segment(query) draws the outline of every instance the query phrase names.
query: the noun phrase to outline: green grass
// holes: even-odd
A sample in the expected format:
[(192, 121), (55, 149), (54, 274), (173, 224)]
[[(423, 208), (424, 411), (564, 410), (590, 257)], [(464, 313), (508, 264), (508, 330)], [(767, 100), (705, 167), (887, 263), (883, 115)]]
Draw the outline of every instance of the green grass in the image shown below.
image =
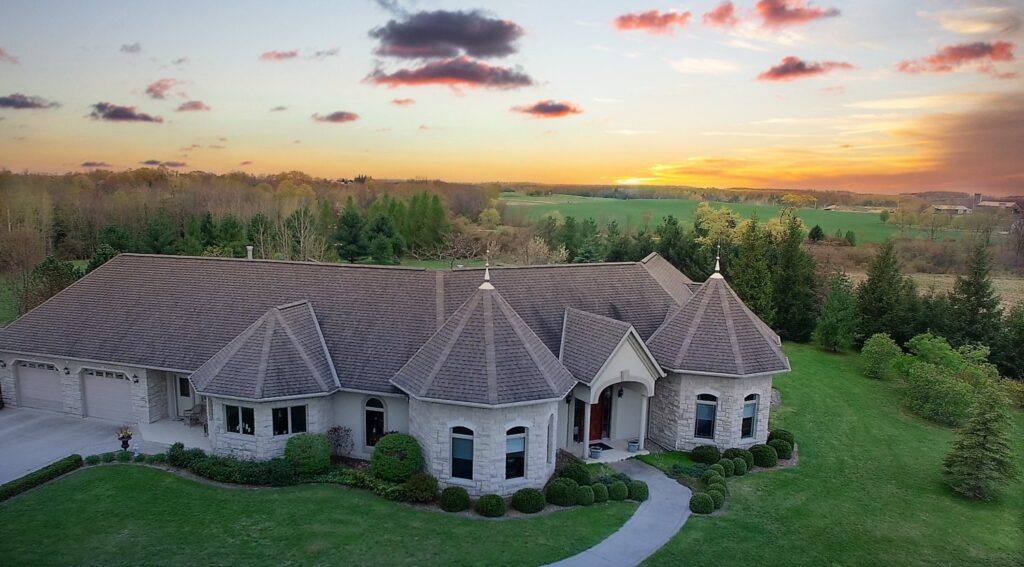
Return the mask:
[(669, 472), (674, 465), (693, 466), (696, 464), (690, 457), (689, 452), (675, 451), (670, 452), (653, 453), (636, 457), (647, 464), (655, 467), (665, 472)]
[[(775, 380), (784, 404), (772, 412), (772, 425), (793, 431), (800, 448), (799, 467), (729, 479), (730, 495), (724, 515), (713, 517), (693, 517), (673, 540), (648, 561), (648, 565), (864, 565), (946, 565), (1011, 566), (1024, 559), (1024, 481), (1005, 488), (1000, 502), (970, 502), (952, 493), (943, 483), (941, 463), (955, 436), (952, 431), (909, 415), (899, 408), (897, 385), (861, 376), (855, 355), (829, 355), (809, 346), (786, 345), (794, 371)], [(1015, 411), (1015, 451), (1024, 470), (1024, 414)]]
[[(621, 199), (582, 197), (566, 195), (528, 196), (522, 194), (504, 193), (500, 199), (507, 204), (506, 218), (513, 221), (522, 220), (534, 222), (549, 213), (557, 211), (563, 216), (572, 216), (578, 219), (592, 218), (602, 225), (616, 219), (620, 226), (635, 229), (643, 227), (646, 221), (651, 228), (657, 226), (666, 215), (675, 215), (684, 225), (691, 225), (700, 201), (684, 199)], [(874, 214), (839, 211), (834, 212), (805, 208), (798, 210), (798, 215), (809, 228), (819, 224), (827, 235), (833, 235), (838, 229), (843, 234), (852, 230), (855, 234), (858, 242), (879, 242), (900, 232), (898, 227), (881, 222), (879, 215)], [(745, 219), (756, 213), (762, 221), (779, 215), (780, 207), (760, 204), (740, 203), (709, 203), (717, 207), (726, 206)], [(926, 230), (907, 229), (906, 235), (913, 237), (924, 237), (928, 235)], [(945, 235), (955, 234), (947, 231)]]
[(501, 521), (474, 520), (410, 507), (381, 499), (367, 492), (330, 485), (309, 485), (280, 489), (229, 489), (197, 483), (160, 470), (128, 465), (90, 468), (0, 505), (0, 563), (7, 565), (308, 565), (539, 565), (578, 553), (616, 531), (632, 514), (636, 505), (619, 503), (575, 509), (545, 516)]

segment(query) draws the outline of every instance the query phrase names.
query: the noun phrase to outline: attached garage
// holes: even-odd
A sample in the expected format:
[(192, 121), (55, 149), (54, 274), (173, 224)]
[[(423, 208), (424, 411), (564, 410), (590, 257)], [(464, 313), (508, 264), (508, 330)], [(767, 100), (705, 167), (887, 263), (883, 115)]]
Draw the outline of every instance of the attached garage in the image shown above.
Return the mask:
[(84, 414), (88, 416), (127, 423), (132, 421), (131, 391), (131, 383), (126, 374), (99, 370), (86, 370), (83, 374), (83, 388)]
[(61, 380), (61, 375), (54, 365), (27, 361), (17, 363), (17, 397), (19, 406), (57, 411), (63, 411)]

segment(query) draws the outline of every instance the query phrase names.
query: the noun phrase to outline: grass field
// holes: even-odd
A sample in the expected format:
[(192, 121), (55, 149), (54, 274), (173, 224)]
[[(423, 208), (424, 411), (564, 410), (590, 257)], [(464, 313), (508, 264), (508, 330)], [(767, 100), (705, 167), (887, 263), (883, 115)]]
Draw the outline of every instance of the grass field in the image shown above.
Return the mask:
[[(562, 216), (572, 216), (578, 219), (591, 218), (603, 225), (615, 219), (621, 226), (635, 229), (643, 227), (646, 221), (652, 229), (667, 215), (674, 215), (687, 225), (692, 224), (699, 201), (682, 199), (632, 199), (628, 200), (584, 197), (566, 195), (530, 196), (514, 193), (503, 193), (501, 199), (508, 207), (507, 218), (515, 220), (521, 216), (524, 221), (533, 222), (552, 212), (558, 211)], [(798, 209), (798, 216), (809, 226), (820, 225), (827, 235), (832, 235), (838, 230), (844, 234), (852, 230), (855, 234), (858, 242), (879, 242), (898, 233), (900, 228), (882, 222), (877, 214), (838, 211), (833, 212), (816, 209)], [(716, 206), (727, 206), (745, 219), (756, 213), (762, 221), (777, 216), (782, 208), (775, 206), (741, 203), (710, 203)], [(924, 230), (908, 230), (906, 236), (928, 236)], [(947, 236), (955, 233), (946, 232)]]
[[(996, 292), (1001, 296), (1003, 308), (1009, 308), (1017, 303), (1024, 302), (1024, 277), (1009, 277), (1003, 276), (992, 278)], [(923, 274), (917, 273), (908, 275), (914, 279), (920, 292), (925, 292), (932, 288), (939, 292), (947, 292), (952, 290), (957, 276), (952, 274)], [(854, 284), (858, 284), (868, 276), (864, 273), (849, 273)]]
[[(945, 565), (990, 567), (1018, 565), (1024, 558), (1024, 482), (1020, 481), (1004, 490), (1001, 501), (985, 503), (968, 501), (954, 494), (943, 484), (941, 461), (951, 446), (953, 431), (908, 415), (899, 407), (897, 385), (862, 377), (855, 355), (829, 355), (809, 346), (786, 345), (794, 372), (775, 379), (775, 385), (781, 392), (783, 405), (772, 412), (772, 425), (794, 431), (799, 447), (800, 459), (798, 467), (729, 479), (731, 495), (721, 516), (692, 518), (673, 540), (648, 561), (647, 565), (768, 566), (817, 565)], [(1024, 413), (1015, 411), (1015, 449), (1021, 469), (1024, 465)]]
[(308, 485), (279, 489), (230, 489), (202, 484), (151, 468), (124, 465), (89, 468), (0, 505), (0, 565), (540, 565), (575, 554), (597, 543), (620, 527), (635, 511), (635, 503), (614, 503), (574, 509), (540, 517), (494, 521), (467, 518), (414, 508), (382, 499), (368, 492), (329, 485)]

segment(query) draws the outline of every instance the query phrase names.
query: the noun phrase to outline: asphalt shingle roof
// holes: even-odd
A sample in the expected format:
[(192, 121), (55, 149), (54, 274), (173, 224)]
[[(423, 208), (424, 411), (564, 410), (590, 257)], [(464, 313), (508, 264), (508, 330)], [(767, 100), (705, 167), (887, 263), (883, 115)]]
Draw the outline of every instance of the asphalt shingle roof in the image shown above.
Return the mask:
[(625, 335), (629, 333), (632, 326), (624, 322), (572, 308), (566, 308), (564, 316), (564, 326), (560, 354), (561, 362), (578, 380), (587, 384), (591, 383), (606, 361), (610, 357)]

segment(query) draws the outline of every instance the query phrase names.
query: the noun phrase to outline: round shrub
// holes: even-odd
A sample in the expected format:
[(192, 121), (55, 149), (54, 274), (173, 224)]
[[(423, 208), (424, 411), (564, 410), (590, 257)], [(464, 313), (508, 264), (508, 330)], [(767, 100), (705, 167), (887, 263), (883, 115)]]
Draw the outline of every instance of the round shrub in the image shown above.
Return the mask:
[(470, 502), (470, 498), (465, 488), (454, 486), (445, 488), (441, 493), (440, 500), (441, 509), (447, 512), (460, 512), (469, 508)]
[(735, 473), (735, 465), (732, 459), (724, 458), (716, 464), (723, 468), (725, 474), (723, 475), (727, 478), (733, 476)]
[(577, 504), (583, 506), (588, 506), (593, 504), (595, 500), (594, 492), (592, 487), (588, 485), (578, 486), (576, 494)]
[(768, 445), (776, 450), (778, 458), (783, 459), (788, 459), (792, 458), (793, 446), (790, 442), (780, 438), (779, 439), (769, 440)]
[(156, 453), (158, 454), (149, 455), (147, 458), (147, 462), (151, 464), (165, 464), (167, 461), (167, 457), (166, 453)]
[(706, 490), (717, 490), (723, 494), (723, 495), (727, 495), (729, 492), (726, 485), (720, 482), (716, 482), (706, 486)]
[(594, 498), (595, 503), (603, 503), (608, 501), (609, 497), (608, 488), (606, 484), (600, 483), (596, 483), (592, 485), (594, 493), (595, 499)]
[(148, 456), (142, 453), (138, 453), (140, 454), (135, 455), (133, 461), (137, 463), (145, 463)]
[(732, 448), (726, 450), (723, 455), (725, 458), (734, 459), (738, 457), (743, 459), (746, 463), (748, 472), (754, 465), (754, 461), (752, 453), (748, 449)]
[(531, 514), (539, 512), (543, 510), (546, 504), (544, 494), (539, 490), (531, 488), (524, 488), (514, 492), (511, 502), (512, 508), (522, 513)]
[(638, 480), (632, 480), (627, 486), (629, 499), (639, 502), (646, 501), (649, 497), (649, 488), (646, 482)]
[(725, 469), (723, 465), (717, 463), (708, 467), (708, 471), (713, 471), (717, 472), (720, 476), (725, 477)]
[(747, 461), (741, 457), (737, 457), (732, 460), (734, 467), (734, 476), (742, 476), (746, 474), (748, 470)]
[[(421, 471), (424, 463), (420, 446), (413, 436), (402, 433), (390, 433), (380, 439), (374, 449), (371, 459), (371, 471), (375, 477), (393, 482), (405, 482), (414, 474)], [(328, 462), (330, 448), (328, 444)]]
[(754, 458), (754, 465), (761, 467), (768, 468), (776, 466), (778, 457), (777, 451), (773, 447), (766, 445), (754, 445), (750, 450)]
[(618, 480), (609, 485), (609, 499), (615, 501), (621, 501), (626, 499), (629, 495), (628, 488), (624, 482)]
[(781, 429), (774, 429), (769, 432), (768, 441), (772, 441), (776, 439), (781, 439), (787, 441), (791, 446), (795, 444), (795, 438), (793, 434), (787, 430)]
[(497, 495), (491, 494), (482, 496), (476, 503), (475, 509), (478, 514), (485, 517), (502, 517), (506, 512), (506, 504), (503, 498)]
[(90, 466), (99, 464), (101, 461), (101, 455), (90, 455), (84, 458), (84, 464)]
[(706, 493), (696, 493), (691, 498), (689, 505), (691, 512), (698, 514), (710, 514), (715, 509), (714, 505), (714, 501), (710, 495)]
[(118, 451), (116, 454), (116, 461), (123, 463), (130, 462), (133, 457), (132, 453), (125, 451)]
[(710, 489), (706, 491), (706, 494), (710, 496), (713, 502), (714, 509), (719, 509), (723, 505), (725, 498), (724, 494), (717, 490)]
[(429, 474), (425, 473), (416, 473), (410, 477), (405, 484), (406, 500), (410, 502), (416, 502), (427, 503), (435, 501), (438, 495), (438, 482), (436, 478)]
[(724, 480), (724, 477), (716, 471), (709, 469), (702, 474), (700, 478), (701, 481), (707, 484), (709, 484), (716, 478)]
[(590, 472), (585, 465), (581, 463), (573, 462), (564, 467), (558, 477), (572, 479), (579, 485), (589, 485), (592, 481)]
[(549, 503), (564, 507), (576, 505), (576, 496), (578, 485), (574, 480), (567, 478), (558, 478), (551, 482), (547, 489), (546, 498)]
[(716, 463), (722, 458), (718, 447), (711, 445), (702, 445), (696, 447), (690, 452), (690, 456), (693, 461), (710, 465)]
[(325, 434), (304, 433), (292, 436), (285, 446), (285, 458), (297, 476), (306, 477), (326, 473), (331, 465), (331, 450), (329, 442)]

